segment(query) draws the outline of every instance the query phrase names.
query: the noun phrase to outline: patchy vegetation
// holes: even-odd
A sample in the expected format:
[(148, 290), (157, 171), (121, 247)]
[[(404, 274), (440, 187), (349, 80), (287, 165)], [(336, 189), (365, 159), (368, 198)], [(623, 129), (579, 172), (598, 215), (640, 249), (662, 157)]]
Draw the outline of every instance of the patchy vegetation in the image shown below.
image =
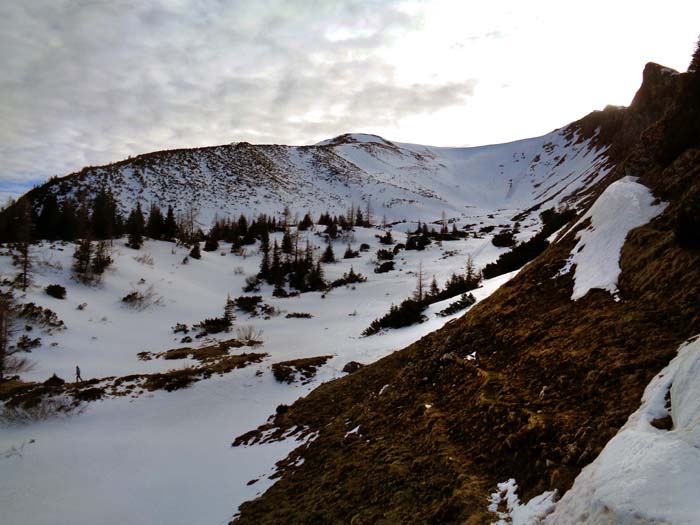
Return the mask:
[(334, 356), (328, 355), (315, 357), (304, 358), (276, 363), (272, 365), (272, 371), (274, 376), (277, 381), (291, 383), (297, 380), (304, 382), (310, 381), (316, 374), (318, 369)]

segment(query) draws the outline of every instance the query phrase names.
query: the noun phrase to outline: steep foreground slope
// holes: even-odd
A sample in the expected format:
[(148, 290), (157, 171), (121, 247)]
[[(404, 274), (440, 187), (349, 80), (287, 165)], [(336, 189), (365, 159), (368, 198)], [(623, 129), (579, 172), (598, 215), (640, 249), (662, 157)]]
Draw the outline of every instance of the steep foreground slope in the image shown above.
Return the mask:
[[(591, 219), (578, 222), (517, 276), (465, 315), (403, 350), (349, 376), (325, 384), (257, 430), (234, 440), (234, 446), (274, 438), (288, 432), (317, 436), (280, 463), (281, 477), (263, 496), (242, 506), (235, 523), (489, 523), (497, 517), (487, 511), (488, 497), (499, 483), (514, 477), (524, 500), (548, 490), (567, 491), (582, 468), (593, 461), (638, 405), (646, 385), (675, 355), (680, 344), (700, 331), (700, 252), (679, 237), (680, 208), (697, 208), (700, 189), (700, 91), (696, 77), (671, 73), (657, 65), (648, 65), (644, 83), (630, 109), (611, 108), (576, 123), (583, 135), (596, 133), (594, 140), (605, 140), (617, 165), (591, 193), (590, 204), (613, 182), (625, 177), (650, 189), (658, 200), (655, 219), (629, 232), (620, 253), (616, 293), (594, 288), (573, 301), (576, 269), (567, 264)], [(648, 523), (650, 518), (642, 507), (625, 518), (629, 523)], [(611, 516), (583, 512), (577, 519), (609, 524)], [(571, 517), (560, 516), (556, 523), (568, 523)]]

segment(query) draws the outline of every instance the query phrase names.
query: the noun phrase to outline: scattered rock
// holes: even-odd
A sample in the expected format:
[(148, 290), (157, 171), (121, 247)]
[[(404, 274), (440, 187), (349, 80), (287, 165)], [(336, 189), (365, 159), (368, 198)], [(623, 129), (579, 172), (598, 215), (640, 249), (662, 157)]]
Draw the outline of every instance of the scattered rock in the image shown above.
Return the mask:
[(343, 367), (342, 372), (350, 374), (355, 372), (364, 366), (363, 364), (355, 361), (350, 361)]

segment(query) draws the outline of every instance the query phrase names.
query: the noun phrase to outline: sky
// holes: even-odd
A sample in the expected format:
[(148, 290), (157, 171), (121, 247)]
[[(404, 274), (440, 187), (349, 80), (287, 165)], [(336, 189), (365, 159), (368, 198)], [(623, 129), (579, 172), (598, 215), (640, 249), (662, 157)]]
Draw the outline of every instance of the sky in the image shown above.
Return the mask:
[(347, 132), (374, 133), (394, 141), (443, 146), (485, 145), (541, 135), (608, 105), (628, 105), (640, 83), (644, 64), (653, 61), (685, 72), (700, 31), (700, 1), (624, 1), (412, 0), (147, 0), (9, 0), (0, 3), (0, 199), (17, 195), (55, 175), (64, 175), (88, 165), (100, 165), (150, 151), (247, 141), (253, 143), (310, 144)]

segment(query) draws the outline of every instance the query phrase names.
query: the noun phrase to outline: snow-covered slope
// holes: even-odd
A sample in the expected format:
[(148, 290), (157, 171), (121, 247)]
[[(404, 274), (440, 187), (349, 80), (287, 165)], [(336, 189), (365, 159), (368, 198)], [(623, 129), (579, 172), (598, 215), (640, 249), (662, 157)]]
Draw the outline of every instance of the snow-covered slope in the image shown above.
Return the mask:
[(173, 205), (176, 211), (197, 210), (199, 222), (206, 228), (215, 216), (281, 212), (287, 205), (296, 213), (344, 212), (353, 204), (364, 211), (369, 203), (376, 217), (386, 216), (389, 221), (438, 219), (444, 211), (448, 217), (470, 217), (499, 210), (511, 215), (540, 203), (554, 207), (573, 193), (589, 187), (606, 173), (604, 148), (596, 149), (589, 140), (581, 140), (575, 130), (561, 129), (540, 137), (499, 145), (470, 148), (445, 148), (396, 143), (371, 135), (344, 135), (310, 146), (253, 145), (241, 143), (207, 148), (156, 152), (107, 166), (86, 168), (79, 173), (50, 182), (48, 188), (58, 195), (89, 196), (105, 184), (114, 192), (123, 211), (129, 211), (138, 199), (147, 204)]
[(571, 229), (573, 230), (580, 224), (590, 221), (589, 225), (577, 233), (578, 242), (572, 251), (569, 259), (561, 273), (567, 273), (574, 267), (574, 287), (572, 300), (580, 299), (592, 288), (604, 289), (615, 295), (617, 291), (617, 282), (620, 272), (619, 259), (626, 237), (631, 230), (646, 223), (661, 213), (666, 208), (666, 203), (656, 203), (651, 191), (632, 177), (625, 177), (609, 185), (591, 207)]
[[(63, 523), (83, 524), (226, 523), (241, 502), (253, 498), (272, 484), (275, 463), (301, 444), (293, 436), (281, 443), (230, 448), (231, 439), (264, 423), (277, 406), (291, 403), (320, 384), (343, 375), (342, 369), (349, 360), (369, 364), (437, 329), (465, 311), (442, 318), (436, 314), (455, 299), (430, 305), (425, 323), (364, 338), (359, 335), (374, 319), (414, 292), (417, 266), (422, 263), (427, 280), (434, 275), (441, 286), (453, 271), (461, 271), (468, 254), (479, 268), (505, 250), (492, 245), (490, 236), (445, 242), (442, 247), (432, 244), (424, 251), (402, 251), (396, 258), (397, 271), (375, 275), (374, 252), (381, 246), (376, 237), (381, 230), (358, 227), (348, 239), (335, 241), (335, 252), (340, 255), (347, 244), (368, 243), (373, 249), (354, 258), (323, 266), (327, 280), (337, 279), (351, 268), (369, 278), (368, 282), (334, 289), (329, 293), (311, 292), (289, 298), (272, 298), (272, 287), (264, 285), (259, 293), (278, 313), (266, 318), (237, 312), (233, 331), (185, 343), (171, 329), (177, 322), (192, 325), (202, 319), (221, 315), (227, 295), (240, 296), (245, 276), (256, 273), (261, 260), (256, 245), (234, 255), (226, 242), (215, 252), (202, 252), (202, 259), (182, 263), (190, 249), (167, 242), (147, 241), (139, 252), (126, 247), (123, 239), (115, 241), (113, 263), (97, 286), (86, 286), (70, 278), (74, 244), (46, 243), (33, 248), (37, 264), (33, 284), (22, 299), (54, 310), (68, 328), (50, 333), (35, 327), (29, 335), (41, 338), (41, 346), (26, 355), (37, 365), (21, 379), (43, 381), (55, 373), (70, 382), (77, 363), (85, 379), (157, 373), (198, 364), (193, 360), (139, 359), (138, 353), (205, 345), (235, 337), (237, 327), (251, 326), (261, 333), (262, 345), (251, 351), (268, 353), (263, 361), (170, 393), (161, 390), (87, 403), (80, 414), (0, 427), (0, 522), (7, 525)], [(332, 355), (311, 382), (287, 384), (276, 381), (269, 367), (278, 361)], [(133, 290), (151, 291), (151, 300), (143, 309), (128, 308), (120, 299)], [(480, 301), (513, 275), (509, 274), (485, 282), (473, 295)], [(43, 291), (47, 284), (62, 284), (68, 291), (65, 301), (50, 297)], [(16, 273), (9, 256), (0, 256), (0, 277)], [(310, 319), (285, 318), (294, 311), (313, 315)], [(312, 242), (320, 240), (313, 230), (305, 233)], [(394, 231), (397, 242), (405, 242), (405, 234)], [(281, 233), (273, 233), (271, 239), (281, 241)]]

